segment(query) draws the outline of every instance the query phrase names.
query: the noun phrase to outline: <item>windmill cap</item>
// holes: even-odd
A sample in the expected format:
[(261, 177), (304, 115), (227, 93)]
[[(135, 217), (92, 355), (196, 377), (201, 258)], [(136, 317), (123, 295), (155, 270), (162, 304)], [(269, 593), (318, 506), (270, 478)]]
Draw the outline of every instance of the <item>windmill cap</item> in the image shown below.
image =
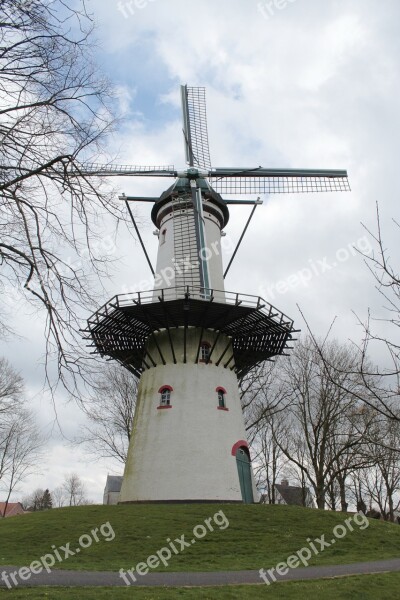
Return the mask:
[[(191, 197), (192, 190), (189, 178), (182, 177), (177, 179), (173, 185), (161, 194), (160, 198), (155, 202), (151, 212), (151, 217), (153, 222), (156, 227), (159, 227), (160, 218), (159, 217), (160, 209), (175, 197)], [(226, 226), (229, 220), (229, 210), (223, 198), (209, 186), (204, 178), (200, 177), (196, 179), (198, 187), (201, 189), (203, 197), (218, 207), (222, 213), (221, 228), (222, 229)], [(220, 215), (217, 216), (221, 219)]]

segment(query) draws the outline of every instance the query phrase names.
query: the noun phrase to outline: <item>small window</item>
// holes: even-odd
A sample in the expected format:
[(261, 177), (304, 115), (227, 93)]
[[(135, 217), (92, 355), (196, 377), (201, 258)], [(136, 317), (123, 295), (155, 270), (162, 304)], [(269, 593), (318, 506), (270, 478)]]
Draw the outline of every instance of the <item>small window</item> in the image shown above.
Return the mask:
[(200, 348), (200, 361), (202, 362), (206, 362), (209, 360), (210, 354), (210, 344), (207, 342), (202, 342)]
[(168, 230), (164, 229), (161, 231), (160, 240), (160, 245), (164, 244), (166, 240), (166, 235), (167, 231)]
[(160, 404), (163, 405), (170, 405), (171, 393), (170, 389), (164, 388), (161, 393), (161, 397)]
[(157, 408), (170, 408), (171, 406), (171, 393), (173, 390), (172, 386), (167, 385), (163, 386), (159, 389), (160, 398), (159, 407)]
[(229, 410), (226, 405), (226, 391), (223, 387), (219, 387), (217, 388), (216, 388), (218, 403), (217, 407), (219, 410), (223, 410), (227, 411)]

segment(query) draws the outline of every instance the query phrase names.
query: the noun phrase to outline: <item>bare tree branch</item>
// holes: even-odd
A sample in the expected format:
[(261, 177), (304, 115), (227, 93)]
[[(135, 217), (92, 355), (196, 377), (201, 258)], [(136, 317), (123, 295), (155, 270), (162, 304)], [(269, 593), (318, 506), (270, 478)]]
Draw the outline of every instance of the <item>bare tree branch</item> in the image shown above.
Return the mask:
[[(93, 23), (83, 1), (79, 1), (72, 7), (60, 0), (21, 2), (17, 0), (2, 0), (0, 7), (0, 280), (2, 312), (14, 312), (26, 301), (47, 315), (45, 330), (47, 359), (46, 370), (50, 387), (60, 380), (73, 393), (79, 376), (85, 377), (95, 360), (84, 351), (79, 329), (84, 318), (92, 312), (98, 301), (96, 295), (111, 257), (104, 243), (105, 219), (109, 231), (116, 227), (123, 214), (110, 188), (99, 178), (84, 176), (80, 164), (105, 154), (105, 136), (114, 128), (113, 99), (108, 82), (101, 76), (93, 61)], [(57, 381), (51, 378), (49, 365), (54, 356), (57, 361)], [(7, 331), (5, 319), (1, 326)]]

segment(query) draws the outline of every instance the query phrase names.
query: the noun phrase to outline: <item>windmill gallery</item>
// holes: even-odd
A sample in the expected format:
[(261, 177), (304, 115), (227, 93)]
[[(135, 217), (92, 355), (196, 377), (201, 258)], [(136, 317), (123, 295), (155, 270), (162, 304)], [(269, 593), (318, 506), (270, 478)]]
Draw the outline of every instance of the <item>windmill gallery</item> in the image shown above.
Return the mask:
[[(262, 298), (225, 290), (224, 280), (256, 209), (261, 203), (254, 194), (349, 191), (347, 171), (249, 168), (212, 169), (209, 151), (204, 88), (181, 86), (187, 170), (178, 171), (172, 166), (146, 167), (86, 164), (82, 169), (86, 174), (174, 178), (174, 183), (158, 198), (123, 196), (154, 279), (154, 289), (115, 296), (88, 319), (86, 334), (97, 354), (115, 360), (140, 378), (136, 412), (119, 502), (255, 502), (257, 497), (240, 401), (238, 381), (257, 365), (289, 350), (295, 331), (292, 320)], [(221, 240), (229, 220), (229, 205), (246, 204), (253, 208), (226, 270), (222, 266)], [(157, 266), (153, 268), (130, 206), (136, 202), (148, 202), (151, 206), (151, 217), (158, 235)], [(223, 199), (222, 195), (234, 195), (236, 199)]]

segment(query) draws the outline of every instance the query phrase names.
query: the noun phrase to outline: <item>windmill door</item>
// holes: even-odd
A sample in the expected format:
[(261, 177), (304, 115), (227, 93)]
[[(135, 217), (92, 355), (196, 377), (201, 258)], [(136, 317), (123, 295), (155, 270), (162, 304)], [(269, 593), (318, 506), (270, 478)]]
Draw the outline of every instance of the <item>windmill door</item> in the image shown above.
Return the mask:
[(238, 472), (241, 491), (242, 497), (244, 503), (254, 503), (252, 485), (251, 469), (251, 465), (249, 456), (245, 449), (239, 447), (236, 453), (236, 459)]

